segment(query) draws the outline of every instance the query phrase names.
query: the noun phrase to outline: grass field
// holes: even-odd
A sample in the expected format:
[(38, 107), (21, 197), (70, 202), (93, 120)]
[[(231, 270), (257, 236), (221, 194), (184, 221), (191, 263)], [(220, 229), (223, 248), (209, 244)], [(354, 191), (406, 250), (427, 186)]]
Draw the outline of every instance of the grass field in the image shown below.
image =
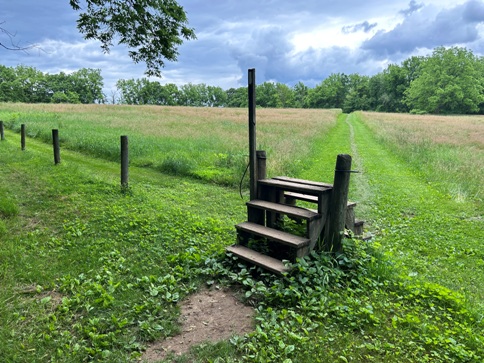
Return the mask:
[[(351, 153), (357, 174), (352, 174), (350, 199), (358, 201), (357, 213), (374, 237), (370, 242), (345, 240), (345, 254), (335, 260), (322, 252), (299, 262), (290, 275), (280, 278), (226, 257), (223, 248), (235, 242), (234, 224), (245, 220), (245, 203), (234, 186), (238, 183), (246, 163), (246, 114), (245, 110), (114, 106), (67, 106), (0, 104), (0, 117), (10, 129), (0, 147), (0, 360), (7, 362), (79, 362), (86, 361), (129, 362), (137, 360), (151, 341), (179, 332), (177, 302), (207, 284), (235, 286), (256, 310), (254, 332), (223, 342), (198, 346), (182, 357), (170, 357), (165, 361), (190, 362), (478, 362), (484, 361), (484, 274), (482, 174), (484, 122), (478, 117), (442, 117), (364, 113), (342, 114), (334, 110), (258, 110), (259, 145), (268, 152), (269, 172), (331, 182), (337, 153)], [(119, 186), (118, 143), (121, 134), (128, 134), (133, 158), (129, 190), (122, 193)], [(47, 142), (52, 128), (58, 128), (63, 139), (61, 165), (53, 165), (52, 148)], [(20, 151), (19, 124), (26, 123), (29, 136), (26, 151)]]
[[(149, 167), (163, 172), (181, 176), (190, 176), (204, 180), (232, 186), (237, 185), (248, 161), (247, 109), (225, 109), (143, 106), (137, 108), (119, 105), (111, 106), (89, 105), (78, 106), (60, 105), (38, 105), (2, 104), (0, 115), (8, 128), (19, 131), (22, 123), (26, 124), (27, 135), (48, 142), (51, 138), (51, 129), (59, 129), (60, 141), (67, 148), (112, 161), (119, 160), (119, 136), (128, 134), (130, 146), (131, 165)], [(259, 123), (257, 143), (258, 149), (265, 150), (273, 156), (269, 161), (269, 169), (279, 175), (295, 175), (310, 152), (310, 144), (334, 125), (337, 110), (318, 111), (314, 110), (281, 110), (261, 109), (257, 116)]]

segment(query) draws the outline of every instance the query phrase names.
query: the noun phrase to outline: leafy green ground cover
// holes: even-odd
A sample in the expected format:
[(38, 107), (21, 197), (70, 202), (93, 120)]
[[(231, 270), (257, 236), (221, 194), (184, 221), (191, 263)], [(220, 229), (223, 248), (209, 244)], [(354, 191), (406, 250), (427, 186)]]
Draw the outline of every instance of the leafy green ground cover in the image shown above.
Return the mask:
[(351, 198), (359, 201), (358, 212), (368, 220), (375, 237), (371, 242), (345, 240), (345, 254), (336, 258), (323, 254), (315, 254), (299, 262), (292, 273), (284, 277), (275, 277), (224, 255), (224, 247), (235, 241), (234, 224), (245, 219), (244, 204), (236, 190), (132, 167), (130, 189), (123, 194), (119, 187), (119, 170), (116, 164), (63, 150), (61, 165), (53, 166), (50, 146), (29, 139), (27, 150), (20, 153), (18, 135), (7, 131), (7, 140), (0, 143), (0, 342), (0, 360), (8, 362), (136, 361), (149, 341), (177, 333), (177, 302), (206, 283), (237, 285), (257, 310), (254, 332), (219, 344), (196, 347), (186, 356), (172, 359), (178, 362), (464, 362), (481, 362), (484, 358), (482, 291), (483, 259), (479, 238), (482, 224), (482, 207), (480, 202), (460, 204), (427, 180), (425, 174), (407, 163), (388, 146), (377, 141), (358, 114), (342, 115), (323, 139), (311, 144), (313, 157), (304, 161), (304, 170), (298, 176), (331, 182), (336, 154), (345, 152), (354, 155), (354, 168), (362, 171), (352, 177)]

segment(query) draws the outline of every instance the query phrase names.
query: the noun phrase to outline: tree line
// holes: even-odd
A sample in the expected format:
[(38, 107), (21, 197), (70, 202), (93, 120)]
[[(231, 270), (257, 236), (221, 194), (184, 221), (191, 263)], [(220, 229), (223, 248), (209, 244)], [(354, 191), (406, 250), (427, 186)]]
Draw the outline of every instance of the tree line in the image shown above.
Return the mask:
[(96, 70), (84, 68), (70, 74), (62, 72), (58, 74), (46, 74), (32, 67), (25, 66), (9, 67), (0, 65), (0, 101), (5, 102), (44, 103), (101, 103), (105, 101), (105, 97), (102, 90), (104, 85), (100, 69)]
[[(364, 76), (356, 74), (333, 73), (314, 87), (310, 88), (301, 82), (291, 87), (285, 84), (274, 82), (267, 82), (257, 85), (257, 106), (262, 107), (285, 108), (341, 108), (345, 113), (357, 110), (370, 110), (386, 112), (402, 112), (448, 114), (467, 114), (484, 113), (484, 58), (475, 56), (470, 50), (458, 47), (447, 48), (438, 47), (428, 56), (413, 56), (405, 60), (400, 64), (390, 64), (381, 72), (373, 76)], [(21, 66), (14, 68), (0, 66), (0, 101), (25, 102), (42, 102), (103, 103), (108, 101), (106, 96), (102, 94), (103, 81), (99, 70), (85, 69), (69, 74), (48, 75), (29, 67)], [(119, 80), (116, 85), (117, 91), (109, 101), (113, 103), (144, 105), (192, 106), (203, 107), (247, 107), (247, 87), (224, 89), (220, 87), (191, 83), (180, 86), (171, 83), (165, 84), (143, 78), (137, 79)]]

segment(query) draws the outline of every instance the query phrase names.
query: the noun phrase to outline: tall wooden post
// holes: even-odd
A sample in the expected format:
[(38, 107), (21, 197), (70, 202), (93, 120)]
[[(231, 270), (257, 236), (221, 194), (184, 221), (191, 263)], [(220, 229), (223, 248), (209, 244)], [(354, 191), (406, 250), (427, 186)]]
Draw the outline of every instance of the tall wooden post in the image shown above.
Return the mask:
[(129, 164), (128, 143), (128, 136), (121, 136), (120, 140), (121, 142), (121, 186), (123, 189), (128, 188), (129, 170)]
[(249, 113), (248, 117), (249, 129), (249, 155), (250, 187), (250, 199), (252, 200), (257, 199), (257, 168), (256, 145), (256, 90), (255, 69), (248, 69), (248, 103)]
[(26, 137), (25, 124), (21, 124), (21, 149), (22, 151), (25, 150), (25, 139)]
[(348, 197), (351, 168), (352, 159), (350, 155), (344, 154), (339, 154), (337, 158), (332, 192), (329, 209), (329, 222), (324, 244), (326, 250), (337, 253), (342, 251), (342, 240), (344, 235), (345, 225), (345, 219)]
[(61, 162), (60, 155), (60, 151), (59, 136), (58, 129), (52, 129), (53, 150), (54, 156), (54, 161), (55, 165), (59, 164)]
[(5, 140), (4, 133), (4, 122), (2, 121), (0, 121), (0, 141), (4, 141)]

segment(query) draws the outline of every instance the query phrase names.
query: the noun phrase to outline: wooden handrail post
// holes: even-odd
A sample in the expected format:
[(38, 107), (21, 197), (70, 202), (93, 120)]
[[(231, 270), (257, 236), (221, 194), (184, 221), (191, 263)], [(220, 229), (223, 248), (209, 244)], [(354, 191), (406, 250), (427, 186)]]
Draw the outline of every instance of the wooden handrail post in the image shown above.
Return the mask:
[(61, 162), (60, 155), (60, 151), (59, 136), (58, 129), (52, 129), (53, 150), (54, 156), (54, 161), (55, 165), (59, 164)]
[(26, 135), (25, 124), (21, 124), (21, 149), (22, 151), (25, 150), (25, 141)]
[(334, 177), (334, 181), (329, 208), (329, 222), (324, 243), (325, 249), (334, 253), (342, 252), (342, 240), (344, 235), (345, 225), (345, 219), (348, 197), (352, 158), (350, 155), (344, 154), (339, 154), (337, 158)]
[(120, 140), (121, 142), (121, 185), (122, 189), (126, 189), (128, 188), (129, 176), (129, 164), (128, 143), (128, 136), (121, 136)]

